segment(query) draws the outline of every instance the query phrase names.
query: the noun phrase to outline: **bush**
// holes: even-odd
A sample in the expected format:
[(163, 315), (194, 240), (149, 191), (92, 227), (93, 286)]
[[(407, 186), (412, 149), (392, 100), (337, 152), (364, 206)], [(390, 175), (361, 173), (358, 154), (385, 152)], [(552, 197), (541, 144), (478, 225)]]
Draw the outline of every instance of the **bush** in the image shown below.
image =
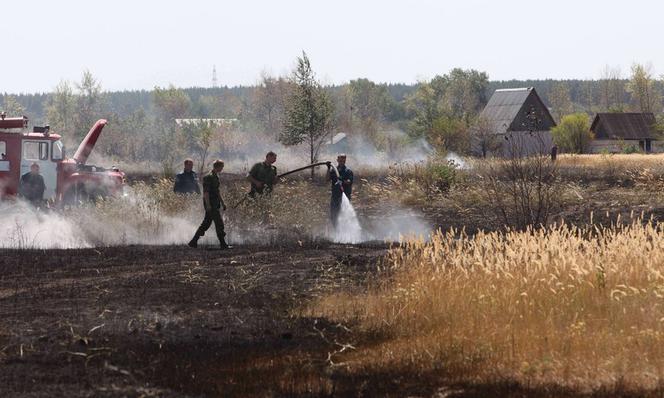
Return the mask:
[(441, 192), (447, 192), (456, 181), (457, 173), (457, 165), (452, 161), (448, 161), (443, 163), (439, 162), (428, 162), (425, 168), (426, 177), (435, 188)]
[(574, 153), (582, 153), (586, 152), (592, 140), (593, 136), (590, 130), (590, 125), (588, 115), (584, 113), (575, 113), (563, 117), (559, 125), (553, 128), (551, 131), (554, 141), (562, 150)]

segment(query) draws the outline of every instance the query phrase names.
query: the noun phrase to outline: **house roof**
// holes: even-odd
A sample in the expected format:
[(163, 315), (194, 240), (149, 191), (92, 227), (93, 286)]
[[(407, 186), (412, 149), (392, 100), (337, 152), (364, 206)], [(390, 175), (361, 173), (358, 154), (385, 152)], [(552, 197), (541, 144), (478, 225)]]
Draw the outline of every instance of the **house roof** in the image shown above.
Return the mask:
[(331, 140), (330, 144), (334, 145), (337, 144), (345, 139), (346, 139), (347, 135), (345, 133), (341, 132), (336, 134), (331, 138)]
[(176, 118), (175, 123), (180, 126), (189, 125), (196, 125), (207, 124), (215, 126), (229, 126), (237, 123), (238, 119), (232, 118)]
[(598, 113), (593, 120), (590, 130), (595, 134), (595, 138), (618, 139), (654, 139), (656, 136), (655, 126), (656, 120), (653, 113)]
[(555, 123), (550, 115), (547, 108), (541, 100), (532, 86), (525, 88), (503, 89), (496, 90), (481, 113), (481, 116), (487, 120), (493, 125), (495, 132), (500, 133), (508, 131), (527, 101), (531, 95), (535, 97), (533, 100), (539, 103), (542, 112), (551, 119), (551, 123), (555, 126)]

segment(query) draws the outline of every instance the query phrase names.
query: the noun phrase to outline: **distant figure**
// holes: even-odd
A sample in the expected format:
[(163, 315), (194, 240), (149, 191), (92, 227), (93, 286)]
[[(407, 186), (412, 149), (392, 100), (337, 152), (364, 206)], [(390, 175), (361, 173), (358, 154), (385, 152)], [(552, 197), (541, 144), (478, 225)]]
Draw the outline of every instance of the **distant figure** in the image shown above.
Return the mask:
[(184, 162), (184, 169), (182, 173), (176, 175), (173, 191), (176, 193), (185, 194), (195, 193), (200, 194), (200, 189), (198, 183), (198, 179), (196, 174), (193, 170), (193, 160), (187, 158)]
[(553, 146), (551, 149), (551, 161), (554, 162), (556, 161), (558, 149), (557, 145), (553, 145)]
[(2, 153), (0, 157), (0, 160), (4, 160), (2, 161), (6, 160), (6, 154), (4, 153)]
[(250, 197), (254, 197), (258, 194), (259, 195), (268, 194), (272, 191), (273, 187), (277, 182), (277, 170), (275, 166), (273, 166), (277, 159), (277, 154), (271, 151), (267, 153), (264, 161), (255, 164), (251, 169), (246, 179), (251, 182), (251, 190), (249, 194)]
[(33, 163), (30, 168), (30, 172), (23, 175), (20, 180), (19, 192), (20, 196), (24, 198), (36, 207), (41, 207), (43, 200), (43, 196), (45, 189), (45, 185), (43, 177), (40, 174), (40, 167), (38, 163)]
[(341, 208), (342, 200), (342, 196), (344, 193), (349, 200), (351, 200), (353, 179), (354, 179), (352, 170), (346, 166), (346, 154), (340, 154), (337, 158), (338, 165), (337, 166), (338, 176), (330, 166), (328, 166), (328, 177), (331, 182), (330, 218), (332, 223), (335, 228), (337, 227), (338, 219)]
[(225, 166), (223, 160), (216, 160), (213, 164), (213, 168), (203, 179), (203, 196), (205, 212), (205, 216), (203, 221), (192, 239), (188, 244), (191, 248), (196, 248), (199, 238), (203, 236), (214, 221), (217, 236), (222, 250), (229, 248), (225, 240), (225, 233), (223, 220), (221, 214), (221, 209), (226, 210), (226, 206), (221, 196), (219, 175)]

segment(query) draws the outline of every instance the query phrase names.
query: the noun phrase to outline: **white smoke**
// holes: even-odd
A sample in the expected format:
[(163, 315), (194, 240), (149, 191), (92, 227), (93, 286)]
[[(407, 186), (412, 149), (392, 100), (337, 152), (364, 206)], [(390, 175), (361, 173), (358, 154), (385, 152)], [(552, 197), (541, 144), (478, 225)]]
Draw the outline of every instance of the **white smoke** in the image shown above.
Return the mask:
[(129, 195), (113, 204), (119, 208), (132, 210), (124, 214), (106, 213), (93, 206), (82, 207), (66, 211), (51, 209), (38, 210), (29, 204), (19, 200), (15, 202), (0, 202), (0, 248), (35, 249), (57, 249), (113, 246), (133, 244), (161, 245), (186, 243), (193, 235), (200, 220), (195, 221), (186, 214), (176, 217), (164, 215), (148, 200), (136, 195)]
[(352, 163), (354, 168), (369, 169), (375, 169), (382, 168), (386, 165), (397, 163), (417, 163), (426, 161), (435, 151), (425, 139), (412, 140), (406, 133), (398, 130), (386, 130), (376, 134), (384, 140), (383, 144), (379, 146), (370, 140), (363, 134), (357, 134), (347, 138), (346, 145), (336, 146), (324, 145), (321, 149), (321, 158), (334, 160), (340, 151), (347, 154), (349, 163)]
[(448, 162), (452, 163), (455, 167), (459, 169), (466, 170), (470, 168), (470, 164), (455, 152), (448, 152), (445, 158)]
[(390, 206), (384, 206), (379, 217), (368, 217), (363, 220), (364, 241), (380, 241), (397, 242), (407, 238), (420, 238), (428, 240), (433, 231), (432, 228), (422, 215), (413, 210), (401, 208), (400, 206), (394, 205)]
[(68, 220), (54, 212), (43, 212), (22, 201), (14, 202), (0, 202), (0, 248), (15, 248), (19, 249), (36, 248), (40, 249), (86, 247), (92, 246), (85, 238), (80, 230)]

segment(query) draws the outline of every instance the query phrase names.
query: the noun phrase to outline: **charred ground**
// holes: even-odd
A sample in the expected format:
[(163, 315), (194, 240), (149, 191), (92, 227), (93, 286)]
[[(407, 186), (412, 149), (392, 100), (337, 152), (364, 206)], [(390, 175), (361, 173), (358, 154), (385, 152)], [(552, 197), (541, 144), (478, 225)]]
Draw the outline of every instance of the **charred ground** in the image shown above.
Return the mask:
[[(306, 240), (307, 228), (300, 228), (286, 244), (236, 246), (232, 251), (192, 250), (183, 246), (126, 246), (63, 250), (0, 250), (0, 396), (22, 397), (257, 396), (486, 396), (577, 396), (577, 392), (553, 388), (535, 391), (513, 383), (484, 386), (441, 387), (456, 383), (437, 374), (410, 374), (397, 370), (390, 374), (352, 373), (339, 363), (342, 351), (378, 343), (383, 336), (354, 333), (353, 324), (338, 325), (326, 320), (302, 316), (301, 308), (320, 296), (336, 291), (358, 292), (386, 277), (376, 271), (389, 246), (382, 243), (343, 245)], [(359, 181), (354, 203), (365, 227), (385, 222), (386, 216), (405, 208), (421, 213), (432, 229), (464, 228), (469, 234), (478, 229), (495, 229), (490, 202), (478, 200), (482, 187), (469, 173), (451, 191), (429, 197), (421, 192), (422, 184), (405, 176), (371, 176)], [(555, 218), (578, 224), (615, 222), (617, 213), (628, 219), (632, 213), (661, 221), (664, 172), (654, 166), (638, 171), (589, 166), (589, 170), (565, 170), (565, 191)], [(278, 225), (296, 226), (324, 216), (328, 183), (294, 182), (279, 188), (290, 201), (276, 203), (275, 221)], [(124, 209), (113, 204), (95, 210), (108, 218), (131, 222)], [(594, 391), (594, 396), (616, 396), (621, 388)], [(150, 195), (171, 189), (169, 181), (161, 191), (151, 188)], [(163, 195), (163, 203), (172, 203), (171, 196)], [(236, 200), (245, 192), (237, 189)], [(174, 201), (176, 210), (184, 205)]]
[(346, 387), (337, 384), (329, 371), (335, 351), (344, 348), (338, 339), (346, 332), (341, 325), (329, 325), (323, 320), (297, 318), (292, 312), (305, 300), (339, 287), (352, 289), (365, 281), (387, 248), (382, 244), (350, 246), (322, 243), (279, 247), (238, 247), (231, 251), (142, 246), (77, 250), (25, 251), (4, 250), (0, 262), (0, 313), (3, 320), (0, 330), (0, 395), (5, 396), (244, 396), (248, 395), (305, 396), (327, 395)]

